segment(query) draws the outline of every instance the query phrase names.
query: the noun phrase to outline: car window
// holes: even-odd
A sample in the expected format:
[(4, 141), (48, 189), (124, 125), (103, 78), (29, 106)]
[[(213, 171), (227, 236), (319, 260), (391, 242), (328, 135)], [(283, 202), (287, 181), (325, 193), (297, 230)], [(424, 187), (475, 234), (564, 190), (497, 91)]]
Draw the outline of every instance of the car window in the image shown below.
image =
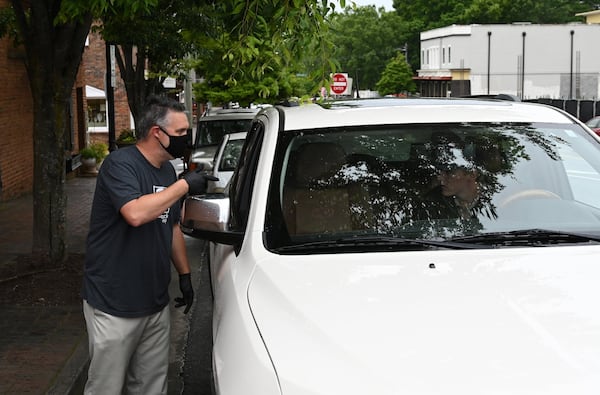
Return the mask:
[(447, 124), (307, 130), (282, 135), (279, 142), (270, 192), (270, 208), (267, 219), (267, 244), (273, 247), (315, 240), (334, 239), (351, 235), (374, 234), (437, 240), (489, 232), (536, 228), (545, 228), (597, 232), (600, 226), (600, 145), (577, 125), (521, 124)]
[(237, 231), (241, 231), (245, 230), (247, 222), (256, 172), (264, 135), (264, 125), (257, 120), (252, 126), (243, 145), (238, 164), (230, 182), (229, 193), (231, 204), (230, 229)]

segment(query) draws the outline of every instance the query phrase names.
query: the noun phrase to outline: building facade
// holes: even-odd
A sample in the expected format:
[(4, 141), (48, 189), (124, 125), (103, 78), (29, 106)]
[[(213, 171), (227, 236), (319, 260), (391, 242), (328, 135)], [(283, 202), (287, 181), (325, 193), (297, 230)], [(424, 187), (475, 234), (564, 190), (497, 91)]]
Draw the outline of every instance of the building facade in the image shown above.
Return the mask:
[(596, 47), (600, 32), (600, 25), (579, 23), (558, 25), (544, 25), (524, 23), (498, 25), (455, 25), (432, 30), (421, 33), (421, 67), (416, 78), (423, 96), (453, 96), (511, 94), (523, 99), (568, 99), (597, 100), (600, 93), (600, 54)]
[[(0, 74), (2, 82), (2, 90), (0, 90), (0, 123), (3, 127), (2, 134), (3, 138), (0, 147), (0, 201), (9, 199), (31, 191), (33, 180), (33, 107), (27, 72), (24, 65), (25, 54), (23, 48), (15, 48), (11, 40), (6, 37), (0, 40)], [(9, 0), (0, 0), (0, 7), (9, 6)]]
[(116, 137), (125, 129), (133, 128), (134, 124), (128, 105), (126, 92), (123, 81), (120, 77), (119, 70), (114, 61), (114, 46), (112, 55), (113, 61), (107, 63), (106, 57), (107, 53), (105, 42), (99, 34), (92, 29), (87, 40), (79, 71), (84, 82), (78, 89), (82, 89), (81, 96), (85, 99), (82, 108), (85, 119), (85, 125), (79, 129), (78, 139), (80, 143), (99, 142), (108, 143), (108, 123), (109, 117), (106, 91), (107, 65), (111, 64), (114, 75), (111, 83), (114, 93), (115, 132)]
[[(29, 82), (25, 65), (25, 52), (23, 47), (15, 48), (11, 40), (5, 37), (0, 40), (0, 74), (3, 88), (0, 92), (0, 124), (4, 125), (3, 134), (3, 142), (0, 146), (0, 201), (9, 200), (31, 192), (33, 187), (33, 105)], [(85, 47), (68, 111), (69, 127), (65, 144), (65, 151), (71, 154), (70, 159), (66, 159), (65, 168), (66, 173), (75, 173), (79, 149), (90, 143), (98, 141), (108, 143), (107, 107), (105, 90), (106, 60), (105, 43), (97, 33), (91, 32)], [(115, 109), (115, 130), (117, 138), (121, 130), (131, 128), (133, 124), (128, 105), (124, 85), (119, 75), (117, 66), (114, 87)], [(9, 0), (0, 0), (0, 8), (9, 6)]]

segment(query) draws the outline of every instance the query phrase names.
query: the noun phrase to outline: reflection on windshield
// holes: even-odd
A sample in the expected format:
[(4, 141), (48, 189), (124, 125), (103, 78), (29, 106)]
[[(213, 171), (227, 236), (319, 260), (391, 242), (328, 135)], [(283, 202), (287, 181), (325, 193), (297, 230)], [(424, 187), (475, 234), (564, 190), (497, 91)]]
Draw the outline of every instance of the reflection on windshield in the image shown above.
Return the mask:
[(589, 196), (585, 199), (575, 196), (573, 182), (581, 191), (578, 168), (586, 172), (587, 186), (581, 195), (599, 196), (600, 190), (600, 153), (597, 144), (572, 125), (569, 129), (547, 125), (452, 124), (448, 125), (408, 125), (367, 130), (321, 131), (284, 136), (280, 142), (277, 169), (272, 185), (270, 218), (267, 223), (279, 223), (269, 235), (271, 245), (283, 245), (306, 240), (331, 239), (351, 235), (377, 234), (424, 239), (444, 239), (463, 235), (534, 228), (559, 229), (564, 226), (583, 231), (598, 231), (600, 223), (600, 202), (591, 205)]

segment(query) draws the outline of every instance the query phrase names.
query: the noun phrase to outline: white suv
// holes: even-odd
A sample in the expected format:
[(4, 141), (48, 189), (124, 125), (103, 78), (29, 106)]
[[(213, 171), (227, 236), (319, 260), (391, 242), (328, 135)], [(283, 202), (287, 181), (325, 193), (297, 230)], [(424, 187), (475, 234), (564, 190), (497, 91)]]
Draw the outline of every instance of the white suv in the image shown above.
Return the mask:
[(588, 127), (560, 110), (546, 106), (503, 101), (432, 99), (386, 99), (335, 102), (325, 106), (275, 107), (259, 112), (247, 137), (237, 169), (231, 180), (229, 194), (187, 198), (183, 227), (188, 234), (210, 240), (211, 278), (214, 295), (213, 338), (214, 383), (218, 394), (272, 395), (357, 394), (545, 394), (599, 394), (600, 378), (600, 140)]

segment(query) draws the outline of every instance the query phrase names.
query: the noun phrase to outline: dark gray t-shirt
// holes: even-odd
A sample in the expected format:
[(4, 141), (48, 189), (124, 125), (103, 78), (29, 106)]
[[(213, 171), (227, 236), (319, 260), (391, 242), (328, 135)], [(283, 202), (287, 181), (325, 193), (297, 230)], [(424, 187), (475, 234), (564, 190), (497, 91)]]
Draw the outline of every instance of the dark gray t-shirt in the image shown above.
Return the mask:
[(150, 164), (136, 147), (132, 146), (112, 152), (104, 161), (98, 173), (96, 188), (91, 211), (90, 228), (88, 236), (82, 296), (91, 306), (109, 314), (122, 317), (139, 317), (153, 314), (161, 310), (169, 303), (168, 286), (170, 282), (172, 236), (174, 227), (180, 220), (180, 202), (176, 203), (155, 220), (138, 227), (130, 226), (120, 214), (121, 207), (126, 203), (143, 195), (159, 192), (176, 181), (176, 175), (173, 167), (168, 161), (159, 169)]

